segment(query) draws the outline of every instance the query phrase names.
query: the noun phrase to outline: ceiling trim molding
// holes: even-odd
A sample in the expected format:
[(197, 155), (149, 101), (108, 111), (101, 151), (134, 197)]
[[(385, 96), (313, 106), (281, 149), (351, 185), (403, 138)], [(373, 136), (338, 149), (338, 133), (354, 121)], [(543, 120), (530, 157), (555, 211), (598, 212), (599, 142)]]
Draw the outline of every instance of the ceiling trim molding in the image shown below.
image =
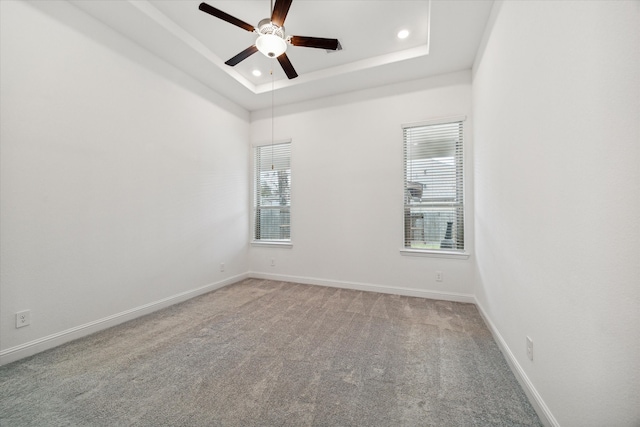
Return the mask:
[(503, 5), (503, 0), (498, 0), (493, 3), (491, 11), (482, 36), (480, 44), (476, 53), (472, 67), (472, 72), (474, 76), (476, 71), (480, 64), (484, 55), (490, 37), (493, 31), (494, 26), (501, 9)]
[(256, 94), (256, 86), (241, 75), (231, 67), (227, 66), (222, 59), (216, 55), (190, 33), (172, 20), (156, 8), (147, 0), (127, 0), (127, 2), (144, 14), (206, 59), (226, 73), (252, 92)]
[[(288, 80), (282, 79), (274, 82), (273, 87), (274, 90), (290, 87), (332, 77), (339, 75), (363, 70), (401, 61), (428, 55), (429, 49), (429, 45), (423, 45), (417, 47), (361, 60), (300, 75), (296, 79)], [(254, 93), (259, 94), (272, 91), (272, 83), (265, 83), (256, 87)]]
[(151, 4), (149, 0), (127, 0), (127, 2), (204, 58), (234, 79), (247, 89), (254, 94), (260, 94), (313, 82), (367, 69), (428, 55), (429, 53), (431, 25), (431, 0), (428, 0), (427, 35), (424, 45), (413, 48), (364, 59), (353, 62), (311, 72), (299, 76), (295, 79), (282, 79), (272, 82), (256, 85), (245, 78), (233, 68), (226, 65), (223, 60), (216, 55), (189, 32), (172, 20)]

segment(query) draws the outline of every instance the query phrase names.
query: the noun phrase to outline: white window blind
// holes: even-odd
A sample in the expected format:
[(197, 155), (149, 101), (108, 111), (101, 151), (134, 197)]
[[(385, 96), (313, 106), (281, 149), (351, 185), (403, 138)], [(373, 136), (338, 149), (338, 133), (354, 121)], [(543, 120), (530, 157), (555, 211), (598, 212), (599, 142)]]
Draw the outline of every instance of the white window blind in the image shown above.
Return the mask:
[(255, 216), (254, 239), (258, 241), (265, 241), (286, 242), (290, 241), (291, 173), (291, 143), (281, 143), (255, 147), (255, 192), (254, 196)]
[(403, 125), (404, 153), (404, 248), (444, 251), (464, 251), (463, 138), (463, 121), (458, 121), (424, 125)]

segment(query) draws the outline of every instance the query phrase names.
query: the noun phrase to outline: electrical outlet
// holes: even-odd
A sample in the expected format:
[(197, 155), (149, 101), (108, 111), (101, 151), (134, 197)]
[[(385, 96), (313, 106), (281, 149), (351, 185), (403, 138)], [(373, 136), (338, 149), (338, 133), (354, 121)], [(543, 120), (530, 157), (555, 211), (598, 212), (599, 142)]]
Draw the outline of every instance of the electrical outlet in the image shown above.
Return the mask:
[(30, 324), (30, 310), (25, 310), (16, 313), (16, 328), (27, 326)]
[(276, 263), (275, 258), (271, 258), (271, 266), (274, 267), (275, 267)]
[(530, 360), (533, 361), (533, 342), (531, 338), (527, 336), (526, 338), (527, 348), (527, 355)]
[(222, 263), (220, 265), (220, 272), (224, 272), (225, 270), (225, 265), (226, 264)]
[(436, 281), (441, 282), (443, 281), (443, 275), (442, 271), (436, 271)]

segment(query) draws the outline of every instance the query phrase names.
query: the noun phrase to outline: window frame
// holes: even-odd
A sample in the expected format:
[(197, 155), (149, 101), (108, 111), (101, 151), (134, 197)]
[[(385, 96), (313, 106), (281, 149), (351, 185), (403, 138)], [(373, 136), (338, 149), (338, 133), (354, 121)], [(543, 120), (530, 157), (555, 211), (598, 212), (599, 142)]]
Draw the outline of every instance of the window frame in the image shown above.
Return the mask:
[[(251, 245), (255, 246), (288, 248), (293, 246), (293, 228), (291, 224), (291, 219), (293, 203), (292, 197), (293, 189), (291, 182), (291, 178), (293, 175), (293, 164), (292, 159), (293, 145), (291, 139), (285, 139), (266, 142), (256, 143), (252, 144), (251, 155), (251, 159), (252, 181), (250, 197), (251, 213), (250, 227)], [(284, 144), (289, 144), (289, 154), (290, 176), (289, 203), (288, 207), (289, 215), (289, 240), (283, 240), (256, 239), (257, 221), (257, 212), (258, 206), (257, 202), (258, 175), (259, 171), (256, 162), (257, 151), (259, 148), (275, 146)]]
[[(401, 151), (402, 175), (402, 195), (401, 236), (402, 238), (400, 248), (401, 255), (412, 256), (441, 258), (468, 259), (470, 255), (468, 248), (469, 247), (468, 230), (469, 207), (467, 202), (469, 196), (467, 178), (468, 158), (468, 135), (466, 119), (466, 115), (458, 115), (432, 119), (418, 122), (406, 123), (401, 125), (402, 132), (400, 145)], [(462, 195), (463, 229), (463, 233), (465, 233), (465, 240), (464, 249), (459, 250), (451, 249), (431, 249), (411, 248), (405, 246), (406, 238), (406, 231), (405, 226), (406, 216), (406, 185), (407, 175), (405, 159), (405, 143), (404, 130), (408, 128), (454, 123), (461, 122), (463, 139), (462, 144), (462, 168), (461, 166), (463, 197)]]

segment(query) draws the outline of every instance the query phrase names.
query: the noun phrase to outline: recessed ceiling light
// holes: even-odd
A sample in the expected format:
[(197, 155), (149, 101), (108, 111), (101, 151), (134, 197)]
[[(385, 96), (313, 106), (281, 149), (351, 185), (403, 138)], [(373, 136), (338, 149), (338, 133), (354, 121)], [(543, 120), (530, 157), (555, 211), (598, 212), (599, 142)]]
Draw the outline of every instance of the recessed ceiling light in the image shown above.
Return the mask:
[(260, 70), (259, 70), (256, 69), (252, 71), (252, 74), (256, 77), (260, 77), (262, 74)]
[(400, 39), (404, 39), (408, 37), (409, 35), (409, 31), (405, 29), (399, 31), (397, 35), (398, 38)]

